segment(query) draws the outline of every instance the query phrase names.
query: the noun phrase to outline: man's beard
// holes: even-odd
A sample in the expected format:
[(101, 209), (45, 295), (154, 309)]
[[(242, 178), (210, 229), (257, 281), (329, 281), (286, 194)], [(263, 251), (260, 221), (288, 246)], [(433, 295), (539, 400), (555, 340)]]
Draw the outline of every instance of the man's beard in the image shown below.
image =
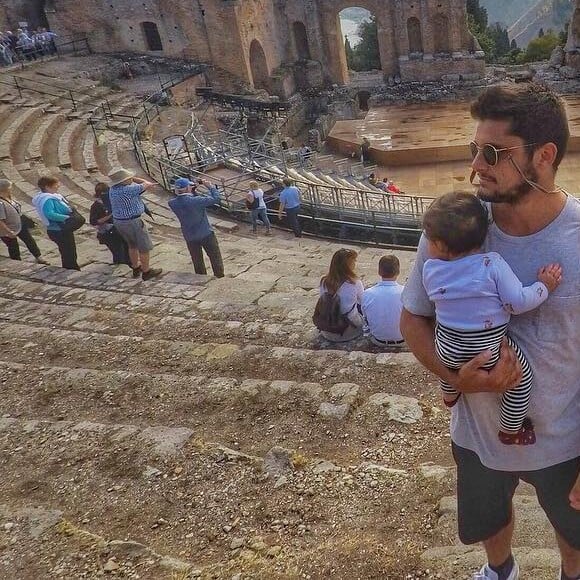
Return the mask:
[[(491, 193), (487, 193), (481, 186), (477, 188), (476, 194), (483, 202), (500, 203), (505, 203), (515, 205), (530, 194), (535, 188), (522, 178), (522, 182), (513, 189), (507, 191)], [(538, 183), (538, 175), (530, 162), (527, 167), (522, 170), (523, 176), (529, 181)]]

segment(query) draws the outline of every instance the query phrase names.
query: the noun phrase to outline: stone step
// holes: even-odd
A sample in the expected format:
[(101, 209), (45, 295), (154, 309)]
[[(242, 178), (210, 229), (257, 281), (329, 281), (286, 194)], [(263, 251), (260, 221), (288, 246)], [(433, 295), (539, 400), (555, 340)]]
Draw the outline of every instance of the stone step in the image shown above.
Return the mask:
[[(414, 490), (414, 478), (380, 465), (363, 463), (340, 466), (327, 461), (316, 461), (288, 449), (272, 448), (266, 456), (248, 454), (197, 438), (195, 430), (159, 425), (144, 428), (124, 423), (109, 424), (84, 421), (45, 421), (40, 418), (0, 418), (0, 455), (3, 475), (0, 486), (3, 503), (50, 506), (56, 504), (68, 524), (58, 527), (56, 516), (43, 537), (43, 546), (38, 548), (39, 562), (52, 562), (62, 549), (55, 546), (71, 537), (77, 537), (76, 559), (58, 557), (63, 572), (39, 574), (35, 577), (83, 577), (70, 573), (73, 562), (84, 566), (84, 550), (102, 548), (101, 537), (118, 538), (151, 547), (156, 553), (167, 553), (196, 564), (207, 578), (230, 578), (238, 572), (259, 571), (262, 577), (296, 577), (298, 567), (311, 575), (321, 566), (330, 553), (351, 563), (364, 556), (360, 550), (385, 533), (385, 518), (395, 530), (405, 523), (407, 515), (399, 512), (399, 495)], [(413, 548), (404, 545), (382, 547), (376, 555), (382, 555), (385, 577), (398, 577), (389, 571), (399, 569), (390, 558), (411, 558)], [(344, 534), (365, 528), (365, 539), (345, 549)], [(25, 525), (22, 517), (3, 533), (17, 534)], [(361, 577), (374, 577), (360, 560)], [(95, 556), (86, 559), (90, 567)]]
[[(148, 296), (158, 296), (164, 298), (178, 298), (188, 300), (194, 298), (206, 284), (210, 281), (210, 277), (196, 274), (169, 272), (162, 278), (144, 283), (139, 279), (120, 277), (113, 277), (105, 273), (95, 272), (91, 273), (66, 270), (56, 266), (44, 266), (28, 262), (16, 262), (0, 257), (0, 272), (2, 276), (23, 279), (66, 287), (77, 288), (84, 288), (88, 290), (102, 290)], [(131, 271), (127, 270), (128, 277)]]
[(0, 136), (0, 160), (10, 159), (10, 153), (14, 140), (23, 132), (25, 127), (36, 119), (44, 114), (44, 110), (40, 107), (35, 107), (27, 110), (16, 115), (14, 119), (10, 124), (3, 132)]
[[(382, 385), (384, 390), (399, 394), (421, 394), (426, 375), (410, 353), (382, 353), (376, 354), (357, 351), (349, 352), (333, 350), (314, 351), (310, 349), (247, 344), (243, 347), (235, 343), (189, 342), (156, 339), (144, 328), (143, 337), (104, 334), (97, 331), (66, 330), (50, 327), (32, 327), (24, 322), (5, 322), (0, 329), (0, 337), (6, 357), (11, 356), (13, 361), (25, 364), (33, 363), (46, 354), (52, 364), (69, 364), (65, 361), (75, 360), (77, 365), (104, 370), (124, 370), (128, 364), (147, 372), (170, 372), (176, 374), (189, 373), (195, 368), (195, 373), (216, 376), (229, 375), (234, 368), (240, 377), (268, 380), (287, 380), (299, 382), (326, 380), (336, 382), (350, 382), (368, 385)], [(73, 327), (76, 320), (72, 319), (65, 322)], [(86, 314), (80, 310), (78, 316), (82, 319)]]
[(148, 546), (130, 539), (119, 540), (108, 538), (89, 530), (88, 526), (74, 523), (66, 519), (66, 515), (62, 510), (40, 505), (30, 506), (25, 500), (0, 504), (0, 527), (10, 540), (3, 549), (3, 555), (0, 561), (0, 576), (13, 577), (17, 570), (25, 570), (27, 577), (42, 578), (68, 578), (97, 577), (103, 574), (122, 572), (137, 577), (165, 577), (169, 574), (189, 574), (190, 578), (199, 577), (198, 571), (191, 563), (169, 556), (161, 555)]
[[(169, 272), (158, 280), (143, 282), (139, 279), (128, 279), (124, 277), (113, 277), (107, 272), (82, 272), (69, 271), (53, 266), (42, 266), (24, 262), (17, 264), (0, 258), (0, 274), (5, 277), (44, 282), (65, 287), (84, 288), (88, 290), (101, 290), (171, 298), (194, 299), (200, 309), (218, 313), (217, 318), (223, 318), (223, 311), (236, 318), (235, 314), (257, 313), (261, 309), (265, 311), (263, 318), (283, 314), (285, 319), (296, 320), (310, 318), (317, 298), (312, 286), (319, 284), (313, 280), (305, 277), (284, 277), (282, 272), (277, 276), (263, 274), (247, 274), (243, 271), (236, 279), (238, 283), (232, 282), (232, 278), (217, 279), (181, 272)], [(163, 248), (163, 252), (154, 256), (157, 263), (163, 262), (164, 252), (175, 251)], [(171, 312), (179, 315), (180, 311), (176, 305)], [(123, 268), (121, 272), (126, 272), (126, 276), (130, 276), (129, 268)], [(89, 250), (94, 247), (94, 242), (88, 241)]]
[(71, 167), (71, 157), (70, 152), (81, 131), (86, 131), (87, 127), (86, 119), (79, 119), (69, 122), (61, 135), (58, 142), (58, 163), (60, 168), (67, 168)]
[[(344, 464), (352, 461), (354, 449), (367, 446), (367, 433), (388, 426), (393, 449), (404, 445), (401, 439), (407, 436), (412, 424), (399, 422), (404, 404), (423, 426), (431, 425), (429, 418), (419, 419), (420, 408), (411, 396), (406, 399), (349, 383), (324, 384), (312, 382), (246, 379), (237, 375), (229, 376), (182, 375), (121, 370), (117, 371), (35, 364), (22, 364), (0, 359), (0, 367), (4, 383), (9, 386), (2, 398), (2, 412), (15, 417), (39, 415), (52, 420), (69, 419), (108, 423), (122, 422), (144, 427), (151, 423), (176, 424), (194, 430), (203, 440), (218, 440), (230, 445), (237, 441), (240, 448), (252, 453), (266, 453), (272, 444), (264, 434), (283, 437), (284, 443), (310, 456), (322, 456)], [(399, 452), (389, 460), (390, 467), (414, 472), (417, 468), (410, 456)], [(366, 425), (364, 429), (351, 432), (347, 446), (343, 445), (342, 432), (328, 433), (328, 428), (340, 424), (345, 430), (354, 424)], [(376, 403), (381, 396), (383, 403), (381, 410)], [(243, 432), (243, 443), (238, 442)]]
[(55, 129), (55, 127), (64, 121), (64, 115), (60, 114), (48, 115), (36, 129), (29, 144), (25, 158), (28, 160), (39, 160), (42, 156), (42, 148), (46, 140)]
[(95, 307), (88, 304), (68, 305), (61, 303), (67, 301), (66, 296), (61, 299), (60, 292), (46, 295), (43, 289), (35, 284), (42, 294), (44, 299), (15, 298), (4, 289), (0, 287), (0, 320), (11, 321), (16, 315), (20, 321), (39, 327), (48, 326), (56, 328), (96, 331), (113, 336), (118, 335), (141, 336), (145, 334), (164, 340), (220, 341), (232, 341), (238, 344), (246, 344), (301, 347), (309, 345), (316, 333), (311, 329), (305, 328), (301, 321), (297, 321), (292, 324), (271, 323), (267, 318), (254, 322), (243, 322), (239, 320), (216, 320), (199, 317), (195, 312), (186, 317), (160, 313), (155, 314), (131, 312), (130, 308), (133, 303), (120, 293), (111, 293), (101, 306)]

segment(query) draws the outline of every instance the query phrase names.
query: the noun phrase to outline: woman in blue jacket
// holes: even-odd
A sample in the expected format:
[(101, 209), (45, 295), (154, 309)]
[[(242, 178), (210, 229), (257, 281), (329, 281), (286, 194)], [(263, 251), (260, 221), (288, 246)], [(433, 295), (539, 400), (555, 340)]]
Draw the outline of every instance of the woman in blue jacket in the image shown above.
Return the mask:
[(43, 176), (38, 180), (39, 193), (34, 196), (32, 202), (41, 220), (46, 227), (48, 236), (58, 247), (63, 268), (75, 270), (80, 270), (77, 261), (77, 255), (76, 244), (73, 232), (62, 228), (62, 224), (67, 220), (72, 212), (71, 208), (63, 197), (58, 192), (60, 183), (57, 178), (50, 176)]

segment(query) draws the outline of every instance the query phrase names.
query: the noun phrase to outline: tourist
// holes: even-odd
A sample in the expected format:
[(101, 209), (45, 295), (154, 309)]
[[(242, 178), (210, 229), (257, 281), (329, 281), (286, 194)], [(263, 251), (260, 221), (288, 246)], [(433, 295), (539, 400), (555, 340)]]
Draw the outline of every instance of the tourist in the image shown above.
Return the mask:
[(106, 183), (100, 182), (95, 185), (95, 200), (90, 209), (89, 223), (96, 228), (98, 241), (109, 249), (112, 255), (114, 265), (124, 264), (130, 266), (131, 262), (129, 256), (127, 243), (124, 240), (113, 223), (113, 217), (110, 205), (109, 194), (109, 187)]
[(360, 148), (360, 160), (366, 165), (371, 163), (370, 151), (371, 143), (367, 137), (363, 137), (362, 142)]
[(311, 149), (303, 142), (297, 153), (298, 159), (301, 167), (306, 167), (309, 163), (310, 158), (312, 154)]
[(265, 235), (271, 235), (271, 225), (267, 213), (267, 207), (264, 200), (264, 193), (256, 181), (251, 181), (249, 185), (250, 189), (246, 197), (246, 205), (251, 212), (252, 228), (252, 233), (257, 234), (257, 224), (259, 218), (266, 228)]
[(385, 177), (380, 187), (385, 191), (389, 193), (400, 194), (401, 192), (400, 188), (395, 185), (388, 177)]
[(64, 225), (73, 214), (73, 209), (64, 197), (58, 193), (60, 186), (59, 180), (53, 176), (42, 176), (38, 181), (39, 192), (33, 197), (32, 202), (42, 222), (46, 226), (48, 238), (57, 245), (61, 258), (62, 267), (66, 269), (80, 270), (77, 260), (77, 251), (74, 230)]
[(169, 201), (169, 206), (176, 215), (181, 225), (182, 232), (192, 260), (196, 274), (207, 275), (203, 254), (203, 250), (208, 255), (214, 275), (218, 278), (224, 277), (224, 268), (223, 261), (217, 238), (214, 231), (209, 222), (206, 209), (220, 203), (220, 196), (218, 187), (200, 179), (198, 183), (207, 187), (210, 196), (198, 195), (196, 191), (196, 184), (185, 178), (179, 178), (175, 181), (174, 188), (176, 197)]
[(146, 211), (142, 196), (145, 191), (154, 187), (154, 183), (135, 177), (134, 173), (122, 168), (110, 174), (111, 186), (109, 190), (109, 195), (114, 225), (127, 244), (134, 279), (141, 275), (142, 280), (146, 281), (159, 276), (162, 272), (162, 268), (154, 269), (150, 267), (150, 255), (153, 245), (146, 226), (141, 216)]
[(387, 255), (380, 258), (378, 272), (381, 279), (376, 285), (370, 287), (364, 291), (361, 304), (363, 317), (370, 341), (375, 345), (381, 347), (395, 347), (403, 344), (404, 340), (401, 334), (399, 322), (402, 309), (401, 295), (404, 287), (397, 282), (400, 272), (400, 261), (395, 255)]
[(30, 36), (25, 32), (21, 29), (18, 29), (16, 33), (17, 38), (16, 47), (17, 51), (21, 53), (23, 57), (27, 60), (36, 60), (37, 56), (36, 55), (35, 46), (34, 42)]
[[(488, 225), (487, 211), (475, 195), (453, 192), (437, 198), (426, 211), (423, 222), (429, 257), (423, 266), (423, 281), (427, 295), (435, 305), (436, 319), (435, 342), (438, 357), (449, 369), (458, 369), (475, 355), (487, 350), (494, 353), (484, 368), (489, 369), (497, 362), (502, 341), (506, 334), (511, 314), (521, 314), (539, 307), (558, 286), (563, 272), (558, 264), (550, 264), (542, 267), (533, 283), (525, 287), (503, 259), (496, 252), (484, 252), (481, 247), (487, 235)], [(499, 438), (503, 444), (532, 445), (535, 441), (533, 425), (527, 417), (532, 385), (532, 372), (528, 362), (515, 342), (508, 335), (508, 342), (515, 352), (522, 369), (522, 380), (517, 386), (504, 393), (501, 408)], [(461, 394), (446, 381), (440, 381), (444, 402), (449, 407), (453, 407)]]
[(11, 43), (8, 34), (4, 34), (0, 33), (0, 65), (9, 66), (13, 64), (14, 56), (11, 47)]
[(534, 313), (512, 317), (509, 330), (532, 364), (537, 388), (532, 391), (529, 414), (534, 420), (536, 445), (508, 447), (497, 438), (497, 422), (502, 394), (520, 382), (523, 374), (515, 353), (504, 338), (498, 363), (490, 370), (482, 369), (493, 354), (486, 350), (456, 371), (448, 369), (436, 354), (433, 320), (435, 311), (423, 285), (423, 266), (428, 257), (426, 237), (421, 238), (416, 263), (403, 293), (402, 332), (411, 351), (430, 370), (462, 394), (452, 411), (451, 432), (452, 448), (457, 467), (459, 538), (468, 545), (483, 542), (488, 561), (474, 578), (498, 580), (517, 579), (519, 571), (512, 554), (513, 517), (511, 500), (520, 479), (534, 486), (541, 505), (555, 529), (562, 562), (561, 580), (580, 578), (580, 431), (578, 422), (580, 399), (580, 367), (577, 359), (580, 348), (580, 243), (580, 202), (555, 185), (556, 171), (567, 150), (569, 132), (564, 103), (546, 87), (532, 83), (492, 86), (483, 91), (470, 108), (477, 123), (474, 140), (471, 145), (473, 178), (478, 177), (477, 194), (486, 205), (491, 222), (483, 249), (499, 253), (525, 285), (533, 282), (544, 263), (559, 262), (565, 274), (559, 287)]
[(19, 248), (18, 238), (23, 241), (29, 251), (35, 259), (37, 263), (47, 265), (49, 263), (42, 257), (41, 252), (30, 230), (35, 225), (32, 219), (22, 213), (20, 204), (12, 198), (12, 191), (13, 183), (5, 179), (0, 179), (0, 235), (8, 250), (10, 258), (14, 260), (21, 260), (20, 247)]
[(381, 182), (379, 180), (374, 172), (369, 175), (368, 180), (369, 184), (374, 187), (378, 187)]
[(298, 216), (300, 210), (301, 196), (299, 188), (295, 186), (292, 180), (288, 178), (284, 178), (283, 182), (285, 187), (281, 192), (279, 198), (280, 203), (278, 213), (278, 219), (282, 220), (282, 214), (285, 210), (288, 222), (294, 233), (295, 237), (299, 238), (302, 236), (301, 227)]
[(353, 250), (344, 248), (337, 251), (333, 255), (328, 273), (321, 279), (319, 292), (321, 297), (325, 294), (339, 298), (340, 312), (348, 324), (342, 333), (335, 333), (321, 330), (322, 337), (331, 342), (347, 342), (362, 335), (363, 320), (360, 310), (361, 301), (364, 290), (363, 284), (355, 272), (357, 253)]

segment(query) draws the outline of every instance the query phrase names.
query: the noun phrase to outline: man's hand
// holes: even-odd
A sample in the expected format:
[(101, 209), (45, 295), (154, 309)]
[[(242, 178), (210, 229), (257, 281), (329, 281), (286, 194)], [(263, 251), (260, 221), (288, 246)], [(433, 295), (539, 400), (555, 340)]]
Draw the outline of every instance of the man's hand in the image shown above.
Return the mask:
[(580, 511), (580, 472), (575, 483), (569, 495), (570, 503), (573, 509)]
[(490, 371), (480, 368), (491, 359), (491, 351), (484, 351), (462, 366), (457, 373), (457, 380), (452, 383), (458, 390), (465, 393), (478, 392), (495, 392), (502, 393), (518, 385), (522, 377), (522, 369), (514, 350), (509, 346), (506, 337), (503, 338), (499, 360)]

